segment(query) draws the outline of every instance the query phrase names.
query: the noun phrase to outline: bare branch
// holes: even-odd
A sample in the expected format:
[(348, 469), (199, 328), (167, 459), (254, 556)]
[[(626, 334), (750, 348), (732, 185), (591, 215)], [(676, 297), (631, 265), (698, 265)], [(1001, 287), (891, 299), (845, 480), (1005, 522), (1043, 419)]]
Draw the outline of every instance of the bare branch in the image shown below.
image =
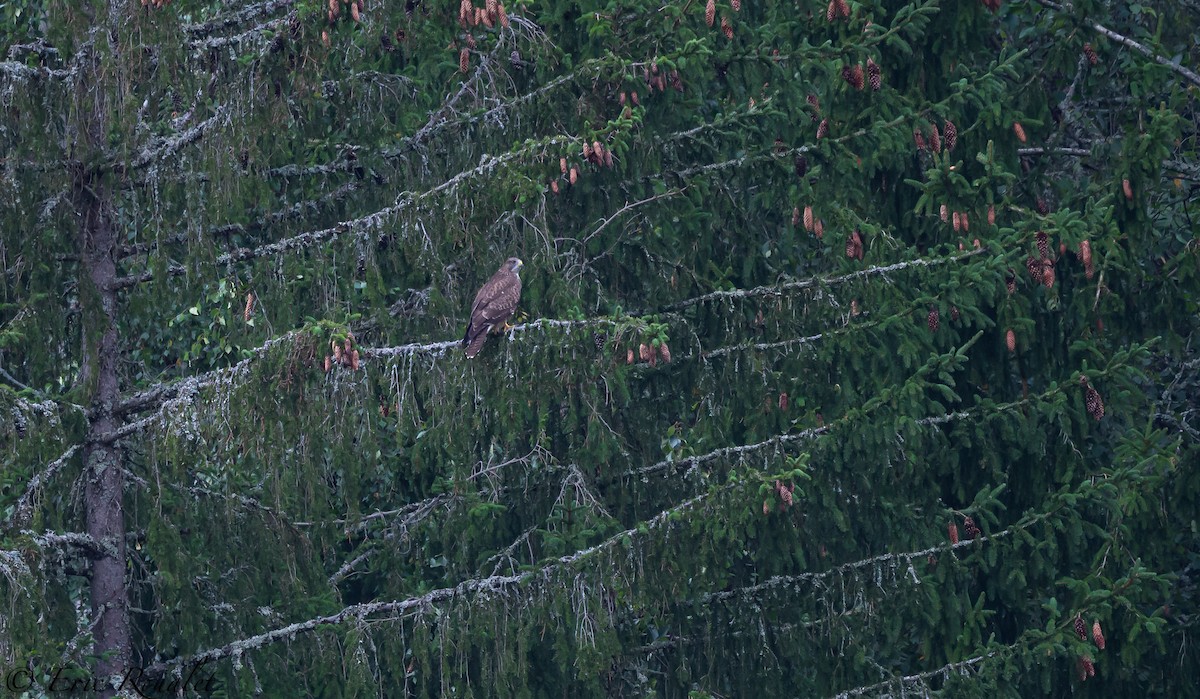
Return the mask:
[(788, 292), (822, 286), (830, 286), (850, 282), (862, 278), (886, 274), (911, 268), (933, 267), (968, 258), (986, 252), (988, 248), (979, 248), (938, 258), (922, 258), (880, 266), (875, 266), (843, 275), (825, 278), (820, 277), (771, 286), (762, 286), (750, 289), (741, 289), (713, 292), (669, 305), (665, 310), (679, 310), (705, 302), (727, 299), (767, 296), (780, 296)]
[(160, 140), (154, 144), (145, 147), (133, 161), (132, 167), (136, 169), (144, 167), (155, 161), (160, 160), (173, 154), (185, 146), (198, 140), (212, 127), (229, 116), (229, 107), (222, 105), (217, 108), (214, 114), (207, 119), (173, 138)]
[(869, 694), (874, 695), (883, 690), (898, 684), (903, 687), (914, 686), (913, 696), (928, 696), (928, 691), (918, 691), (924, 685), (924, 681), (939, 675), (948, 676), (952, 673), (964, 674), (986, 660), (996, 655), (996, 651), (961, 661), (947, 664), (939, 668), (916, 674), (892, 678), (872, 685), (864, 686), (842, 692), (836, 695), (836, 699), (848, 699)]

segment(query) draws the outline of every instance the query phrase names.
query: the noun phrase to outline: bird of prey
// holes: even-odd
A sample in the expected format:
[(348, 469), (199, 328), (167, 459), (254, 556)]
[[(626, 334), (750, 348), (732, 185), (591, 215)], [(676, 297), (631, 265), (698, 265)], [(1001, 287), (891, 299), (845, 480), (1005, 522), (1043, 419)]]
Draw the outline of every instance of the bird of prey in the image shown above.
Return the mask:
[(524, 264), (519, 258), (509, 257), (500, 268), (478, 292), (473, 304), (468, 325), (462, 341), (468, 358), (473, 358), (478, 354), (486, 340), (488, 332), (497, 333), (502, 331), (518, 305), (522, 286), (518, 273)]

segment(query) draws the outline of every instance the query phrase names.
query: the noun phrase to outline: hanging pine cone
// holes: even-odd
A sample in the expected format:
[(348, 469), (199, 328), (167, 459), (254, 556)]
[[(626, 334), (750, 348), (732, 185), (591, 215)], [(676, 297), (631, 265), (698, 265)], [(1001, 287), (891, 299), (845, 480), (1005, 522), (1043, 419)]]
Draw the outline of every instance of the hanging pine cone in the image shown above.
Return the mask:
[(953, 211), (951, 216), (952, 220), (952, 227), (955, 232), (959, 232), (961, 229), (961, 219), (959, 211)]
[(960, 314), (959, 309), (955, 306), (951, 306), (951, 318), (952, 322), (956, 322), (960, 319)]
[(799, 154), (795, 157), (794, 164), (794, 169), (795, 173), (798, 178), (803, 178), (807, 172), (808, 166), (808, 162), (806, 156)]
[(708, 0), (705, 9), (705, 22), (708, 27), (712, 27), (714, 24), (716, 16), (716, 7), (715, 0)]
[[(967, 212), (960, 212), (960, 221), (963, 234), (969, 232), (969, 221)], [(975, 247), (979, 247), (978, 245)]]
[(1042, 264), (1042, 275), (1041, 280), (1044, 286), (1048, 289), (1053, 287), (1056, 279), (1056, 275), (1053, 263), (1046, 259)]
[(940, 326), (940, 312), (936, 306), (931, 306), (931, 307), (927, 315), (927, 326), (931, 332), (936, 332)]
[(669, 348), (666, 342), (662, 342), (659, 347), (659, 354), (662, 360), (666, 363), (671, 363), (672, 357)]
[(805, 206), (803, 213), (803, 221), (805, 229), (810, 232), (814, 231), (814, 213), (811, 206)]
[(1049, 260), (1049, 246), (1047, 233), (1039, 230), (1035, 236), (1036, 243), (1041, 260)]
[(879, 91), (881, 88), (881, 68), (870, 58), (868, 58), (866, 66), (869, 83), (873, 91)]
[(460, 50), (459, 63), (460, 72), (464, 73), (468, 72), (469, 66), (469, 49), (464, 47)]
[(1086, 384), (1085, 393), (1085, 405), (1088, 413), (1097, 421), (1101, 420), (1104, 416), (1104, 405), (1101, 396), (1095, 388)]
[(731, 5), (733, 12), (739, 12), (741, 8), (741, 0), (732, 0)]
[(497, 7), (497, 12), (500, 25), (506, 29), (510, 27), (510, 21), (503, 3), (499, 3)]
[(830, 1), (827, 7), (827, 11), (826, 16), (827, 22), (832, 22), (836, 19), (838, 12), (836, 0), (830, 0)]
[(936, 153), (941, 152), (941, 137), (938, 129), (935, 124), (931, 124), (930, 145), (931, 151)]
[(855, 64), (851, 66), (845, 66), (842, 70), (842, 77), (852, 86), (857, 90), (862, 90), (864, 87), (864, 78), (862, 64)]
[(255, 307), (256, 297), (252, 292), (247, 292), (246, 301), (243, 317), (245, 322), (249, 322), (254, 312)]
[(956, 144), (957, 136), (957, 130), (955, 125), (948, 118), (944, 123), (944, 140), (945, 148), (948, 152), (953, 150)]
[(995, 226), (995, 209), (994, 205), (989, 205), (987, 218), (989, 226)]
[(959, 535), (956, 523), (952, 521), (948, 525), (948, 532), (950, 543), (953, 545), (959, 543)]
[(780, 392), (778, 399), (778, 407), (780, 411), (786, 411), (789, 406), (789, 396), (787, 392)]
[(968, 539), (974, 539), (980, 535), (981, 531), (970, 516), (966, 516), (964, 519), (964, 529)]
[(734, 34), (732, 25), (726, 16), (722, 16), (721, 21), (721, 28), (724, 35), (727, 40), (731, 40)]
[(943, 203), (940, 205), (940, 209), (939, 211), (942, 222), (947, 222), (949, 219), (949, 210), (947, 205)]
[(812, 113), (811, 115), (812, 121), (817, 122), (819, 119), (821, 111), (818, 97), (812, 93), (806, 96), (806, 100), (812, 109)]
[(1090, 280), (1094, 275), (1093, 257), (1089, 240), (1085, 239), (1079, 243), (1079, 255), (1084, 265), (1086, 278)]
[(1106, 644), (1100, 623), (1097, 619), (1093, 624), (1092, 629), (1092, 639), (1100, 650), (1104, 650)]
[(1006, 288), (1009, 295), (1015, 294), (1016, 286), (1016, 278), (1015, 271), (1009, 268), (1006, 278)]
[(1045, 199), (1041, 197), (1037, 197), (1035, 201), (1035, 207), (1037, 212), (1041, 215), (1047, 215), (1049, 212), (1049, 208), (1048, 204)]
[(1074, 629), (1080, 640), (1085, 641), (1087, 640), (1086, 629), (1086, 624), (1079, 614), (1074, 618)]
[(849, 18), (851, 13), (850, 8), (846, 0), (835, 0), (836, 5), (838, 11), (841, 16), (845, 18)]
[(1128, 201), (1133, 201), (1133, 191), (1132, 187), (1131, 182), (1128, 178), (1122, 179), (1122, 188), (1124, 195)]
[(1032, 257), (1028, 257), (1026, 261), (1026, 268), (1035, 283), (1040, 283), (1042, 280), (1042, 262)]
[(1017, 345), (1016, 340), (1015, 331), (1009, 328), (1006, 332), (1006, 347), (1010, 353), (1015, 353)]
[(919, 128), (913, 130), (914, 143), (919, 151), (925, 151), (927, 147), (925, 139)]
[(819, 239), (823, 238), (823, 220), (818, 218), (814, 221), (813, 232), (815, 236)]
[(1094, 66), (1098, 64), (1099, 60), (1098, 56), (1090, 43), (1085, 43), (1083, 47), (1083, 52), (1090, 64)]
[(1013, 122), (1013, 129), (1015, 134), (1017, 138), (1021, 143), (1025, 143), (1027, 139), (1025, 131), (1022, 125), (1018, 122)]
[(829, 127), (828, 124), (828, 119), (822, 119), (818, 126), (816, 134), (816, 138), (819, 139), (825, 138), (828, 134)]

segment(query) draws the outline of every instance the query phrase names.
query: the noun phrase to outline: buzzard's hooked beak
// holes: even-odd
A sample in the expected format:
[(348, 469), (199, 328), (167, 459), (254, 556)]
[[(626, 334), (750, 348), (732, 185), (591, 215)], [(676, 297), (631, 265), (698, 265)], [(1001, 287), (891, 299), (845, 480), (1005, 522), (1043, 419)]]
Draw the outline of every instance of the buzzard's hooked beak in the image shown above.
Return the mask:
[(518, 272), (524, 265), (523, 261), (518, 258), (514, 263), (512, 269), (513, 272)]

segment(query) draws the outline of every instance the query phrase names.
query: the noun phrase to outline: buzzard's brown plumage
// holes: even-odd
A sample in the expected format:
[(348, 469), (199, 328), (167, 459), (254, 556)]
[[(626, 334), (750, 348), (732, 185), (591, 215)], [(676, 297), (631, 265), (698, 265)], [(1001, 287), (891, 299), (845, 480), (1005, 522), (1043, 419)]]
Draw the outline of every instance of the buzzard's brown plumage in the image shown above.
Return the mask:
[(514, 312), (519, 302), (522, 285), (518, 272), (524, 264), (520, 259), (513, 257), (507, 259), (501, 267), (479, 291), (474, 300), (468, 325), (462, 341), (468, 358), (474, 358), (482, 348), (489, 332), (498, 332)]

